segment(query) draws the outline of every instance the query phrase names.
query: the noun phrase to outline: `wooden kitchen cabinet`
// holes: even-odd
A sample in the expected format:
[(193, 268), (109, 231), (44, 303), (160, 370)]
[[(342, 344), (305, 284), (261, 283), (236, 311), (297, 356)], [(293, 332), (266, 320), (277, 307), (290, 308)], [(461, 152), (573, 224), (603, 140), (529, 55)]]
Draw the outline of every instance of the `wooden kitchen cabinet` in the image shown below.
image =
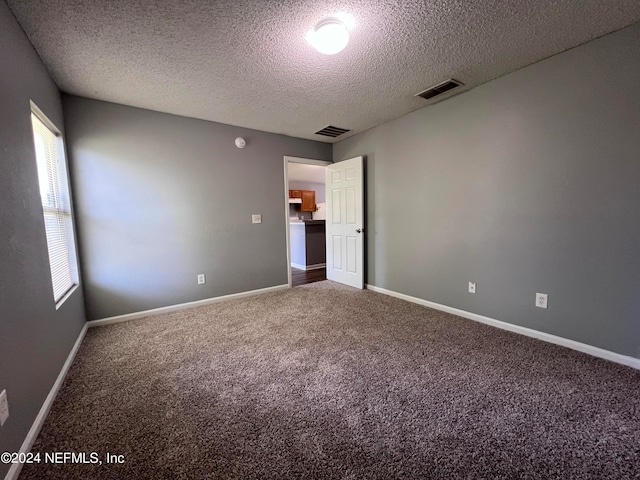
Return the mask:
[(315, 212), (316, 210), (315, 195), (315, 191), (302, 190), (301, 193), (302, 202), (301, 207), (301, 212)]
[(293, 190), (289, 189), (289, 198), (301, 199), (302, 203), (297, 206), (296, 204), (296, 209), (303, 212), (312, 212), (316, 211), (315, 195), (315, 191), (303, 190)]

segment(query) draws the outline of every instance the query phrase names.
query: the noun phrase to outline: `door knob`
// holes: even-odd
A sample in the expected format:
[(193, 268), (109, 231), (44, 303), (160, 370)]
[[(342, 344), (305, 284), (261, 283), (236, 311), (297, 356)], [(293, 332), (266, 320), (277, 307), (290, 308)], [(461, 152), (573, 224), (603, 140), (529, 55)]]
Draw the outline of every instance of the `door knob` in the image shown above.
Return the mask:
[(356, 233), (360, 233), (364, 232), (364, 229), (362, 229), (358, 228), (357, 230), (356, 228)]

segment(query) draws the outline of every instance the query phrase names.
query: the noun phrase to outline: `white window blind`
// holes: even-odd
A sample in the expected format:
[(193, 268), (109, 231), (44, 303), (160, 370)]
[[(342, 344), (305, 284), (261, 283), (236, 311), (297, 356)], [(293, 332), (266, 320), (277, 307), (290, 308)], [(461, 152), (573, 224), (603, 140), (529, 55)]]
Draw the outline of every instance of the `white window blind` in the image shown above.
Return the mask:
[(77, 282), (77, 271), (73, 238), (69, 197), (66, 178), (66, 169), (62, 137), (50, 128), (45, 123), (38, 115), (32, 112), (32, 121), (40, 192), (42, 203), (53, 289), (54, 301), (58, 302)]

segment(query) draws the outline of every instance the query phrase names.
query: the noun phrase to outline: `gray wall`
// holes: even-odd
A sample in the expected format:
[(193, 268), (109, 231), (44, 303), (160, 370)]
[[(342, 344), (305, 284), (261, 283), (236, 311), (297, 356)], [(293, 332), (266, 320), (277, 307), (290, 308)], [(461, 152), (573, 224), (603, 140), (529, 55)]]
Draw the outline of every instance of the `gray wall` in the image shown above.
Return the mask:
[[(65, 95), (63, 102), (69, 142), (72, 184), (76, 197), (81, 264), (85, 286), (87, 316), (91, 320), (278, 285), (287, 284), (283, 156), (287, 155), (326, 160), (331, 159), (332, 145)], [(248, 141), (245, 149), (236, 148), (233, 141), (240, 135)], [(206, 274), (207, 284), (199, 286), (195, 280), (198, 273)], [(253, 213), (262, 215), (262, 224), (251, 224)]]
[[(640, 35), (640, 23), (623, 30), (548, 59), (447, 100), (335, 144), (334, 161), (366, 154), (368, 215), (368, 283), (377, 286), (640, 358)], [(534, 308), (535, 292), (549, 293), (549, 310)], [(467, 281), (477, 281), (477, 294), (467, 294)]]
[[(10, 407), (10, 417), (0, 431), (0, 451), (18, 451), (85, 322), (82, 292), (78, 288), (56, 312), (55, 308), (39, 189), (30, 115), (30, 98), (62, 131), (64, 126), (59, 91), (4, 2), (0, 2), (0, 127), (0, 158), (2, 169), (0, 177), (0, 306), (0, 391), (6, 388)], [(0, 463), (0, 478), (4, 478), (9, 466)]]

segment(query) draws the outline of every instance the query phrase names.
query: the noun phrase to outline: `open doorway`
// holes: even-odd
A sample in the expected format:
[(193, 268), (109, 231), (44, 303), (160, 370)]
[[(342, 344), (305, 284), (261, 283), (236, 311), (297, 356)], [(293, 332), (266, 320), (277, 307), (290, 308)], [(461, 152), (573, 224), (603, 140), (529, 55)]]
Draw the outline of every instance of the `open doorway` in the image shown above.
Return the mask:
[(290, 286), (296, 286), (326, 279), (325, 194), (325, 168), (332, 162), (294, 157), (284, 156), (285, 198), (288, 281)]

